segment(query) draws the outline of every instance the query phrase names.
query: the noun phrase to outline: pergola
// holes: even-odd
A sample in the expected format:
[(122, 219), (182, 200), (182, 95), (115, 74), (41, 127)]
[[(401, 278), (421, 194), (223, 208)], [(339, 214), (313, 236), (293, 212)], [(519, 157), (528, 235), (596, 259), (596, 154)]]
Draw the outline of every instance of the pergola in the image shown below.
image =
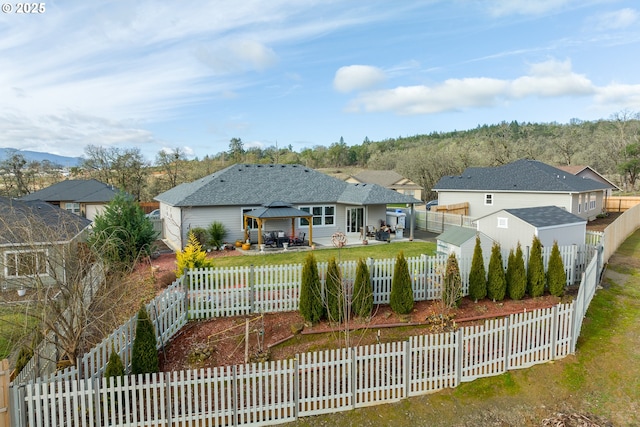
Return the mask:
[(245, 242), (249, 238), (248, 231), (248, 219), (255, 219), (257, 223), (258, 239), (258, 244), (263, 244), (263, 235), (262, 233), (263, 227), (268, 220), (274, 220), (291, 219), (291, 236), (295, 236), (295, 222), (296, 218), (306, 218), (309, 225), (309, 236), (308, 240), (311, 245), (312, 239), (312, 219), (313, 215), (309, 212), (294, 208), (289, 203), (279, 202), (272, 202), (261, 207), (245, 213), (243, 216), (244, 226), (244, 238)]

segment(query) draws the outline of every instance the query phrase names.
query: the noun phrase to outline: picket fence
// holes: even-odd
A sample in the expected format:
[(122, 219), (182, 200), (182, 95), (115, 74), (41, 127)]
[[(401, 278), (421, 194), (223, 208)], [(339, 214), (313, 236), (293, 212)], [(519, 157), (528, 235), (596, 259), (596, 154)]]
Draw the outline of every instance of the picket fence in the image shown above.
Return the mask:
[(304, 416), (329, 413), (397, 401), (408, 397), (426, 394), (479, 378), (494, 375), (564, 357), (572, 352), (574, 302), (488, 321), (481, 325), (461, 328), (454, 332), (412, 337), (408, 341), (384, 343), (296, 355), (293, 359), (199, 370), (172, 372), (115, 378), (110, 383), (104, 378), (31, 382), (12, 389), (13, 401), (18, 403), (13, 421), (13, 426), (170, 426), (174, 425), (259, 426), (288, 422)]

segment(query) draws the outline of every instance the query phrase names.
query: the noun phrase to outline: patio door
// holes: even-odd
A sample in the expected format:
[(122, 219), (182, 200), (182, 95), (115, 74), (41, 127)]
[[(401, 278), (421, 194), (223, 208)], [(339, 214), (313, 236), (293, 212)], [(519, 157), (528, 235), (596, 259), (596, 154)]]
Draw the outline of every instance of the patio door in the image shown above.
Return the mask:
[(351, 233), (360, 232), (361, 227), (364, 227), (364, 207), (354, 207), (352, 208), (347, 208), (346, 213), (346, 219), (347, 223), (346, 226), (346, 232)]

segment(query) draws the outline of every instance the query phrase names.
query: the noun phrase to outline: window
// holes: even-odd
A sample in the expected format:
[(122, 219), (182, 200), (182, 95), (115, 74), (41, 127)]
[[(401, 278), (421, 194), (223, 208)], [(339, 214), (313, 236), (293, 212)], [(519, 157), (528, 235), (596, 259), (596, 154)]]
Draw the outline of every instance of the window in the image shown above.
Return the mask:
[[(242, 208), (241, 213), (241, 220), (240, 222), (241, 226), (241, 230), (245, 231), (244, 230), (244, 214), (253, 210), (257, 208), (255, 207), (250, 207), (248, 208)], [(247, 225), (248, 225), (250, 229), (257, 229), (258, 227), (257, 220), (253, 218), (248, 218), (247, 221)]]
[(508, 227), (508, 218), (504, 217), (498, 217), (497, 220), (497, 228), (502, 228), (507, 229)]
[(66, 210), (75, 214), (80, 214), (80, 204), (78, 203), (74, 203), (68, 202), (66, 203), (65, 204), (65, 210)]
[[(313, 226), (331, 226), (335, 224), (335, 206), (303, 206), (298, 208), (301, 210), (313, 214), (312, 221)], [(299, 226), (308, 226), (309, 223), (307, 218), (300, 218)]]
[(493, 194), (485, 194), (484, 204), (487, 205), (493, 205)]
[(594, 193), (590, 193), (589, 196), (589, 210), (593, 210), (596, 209), (596, 194)]
[(47, 270), (46, 253), (45, 251), (30, 251), (26, 252), (9, 252), (5, 253), (5, 277), (21, 277), (48, 274)]

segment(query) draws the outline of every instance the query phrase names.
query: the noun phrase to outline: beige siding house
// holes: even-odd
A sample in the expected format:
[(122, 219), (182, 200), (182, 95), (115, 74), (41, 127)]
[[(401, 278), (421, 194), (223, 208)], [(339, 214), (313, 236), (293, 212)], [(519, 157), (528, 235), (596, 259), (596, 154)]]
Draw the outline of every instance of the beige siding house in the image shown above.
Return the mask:
[(392, 170), (364, 170), (354, 175), (351, 175), (346, 178), (346, 182), (366, 184), (376, 184), (399, 193), (413, 197), (417, 199), (421, 200), (423, 195), (423, 188), (414, 182)]
[(523, 208), (555, 205), (586, 220), (592, 220), (603, 211), (605, 193), (611, 186), (585, 177), (579, 177), (538, 161), (522, 159), (512, 163), (496, 167), (478, 168), (468, 168), (460, 175), (442, 177), (432, 189), (438, 193), (438, 206), (459, 204), (467, 202), (469, 206), (468, 215), (472, 217), (482, 217), (503, 209)]
[[(207, 228), (214, 221), (223, 223), (227, 230), (226, 241), (244, 240), (244, 217), (246, 213), (278, 201), (312, 214), (312, 237), (329, 237), (339, 230), (355, 240), (367, 226), (379, 227), (381, 221), (386, 221), (386, 204), (407, 204), (412, 206), (422, 201), (373, 184), (349, 183), (301, 165), (261, 164), (236, 164), (193, 182), (182, 184), (155, 197), (160, 204), (160, 214), (163, 224), (163, 239), (174, 249), (181, 249), (186, 245), (188, 232), (195, 227)], [(301, 232), (309, 236), (309, 224), (305, 218), (296, 218), (292, 231), (290, 219), (268, 221), (265, 231), (283, 230), (296, 235)], [(258, 242), (256, 225), (250, 223), (249, 235), (252, 242)]]

